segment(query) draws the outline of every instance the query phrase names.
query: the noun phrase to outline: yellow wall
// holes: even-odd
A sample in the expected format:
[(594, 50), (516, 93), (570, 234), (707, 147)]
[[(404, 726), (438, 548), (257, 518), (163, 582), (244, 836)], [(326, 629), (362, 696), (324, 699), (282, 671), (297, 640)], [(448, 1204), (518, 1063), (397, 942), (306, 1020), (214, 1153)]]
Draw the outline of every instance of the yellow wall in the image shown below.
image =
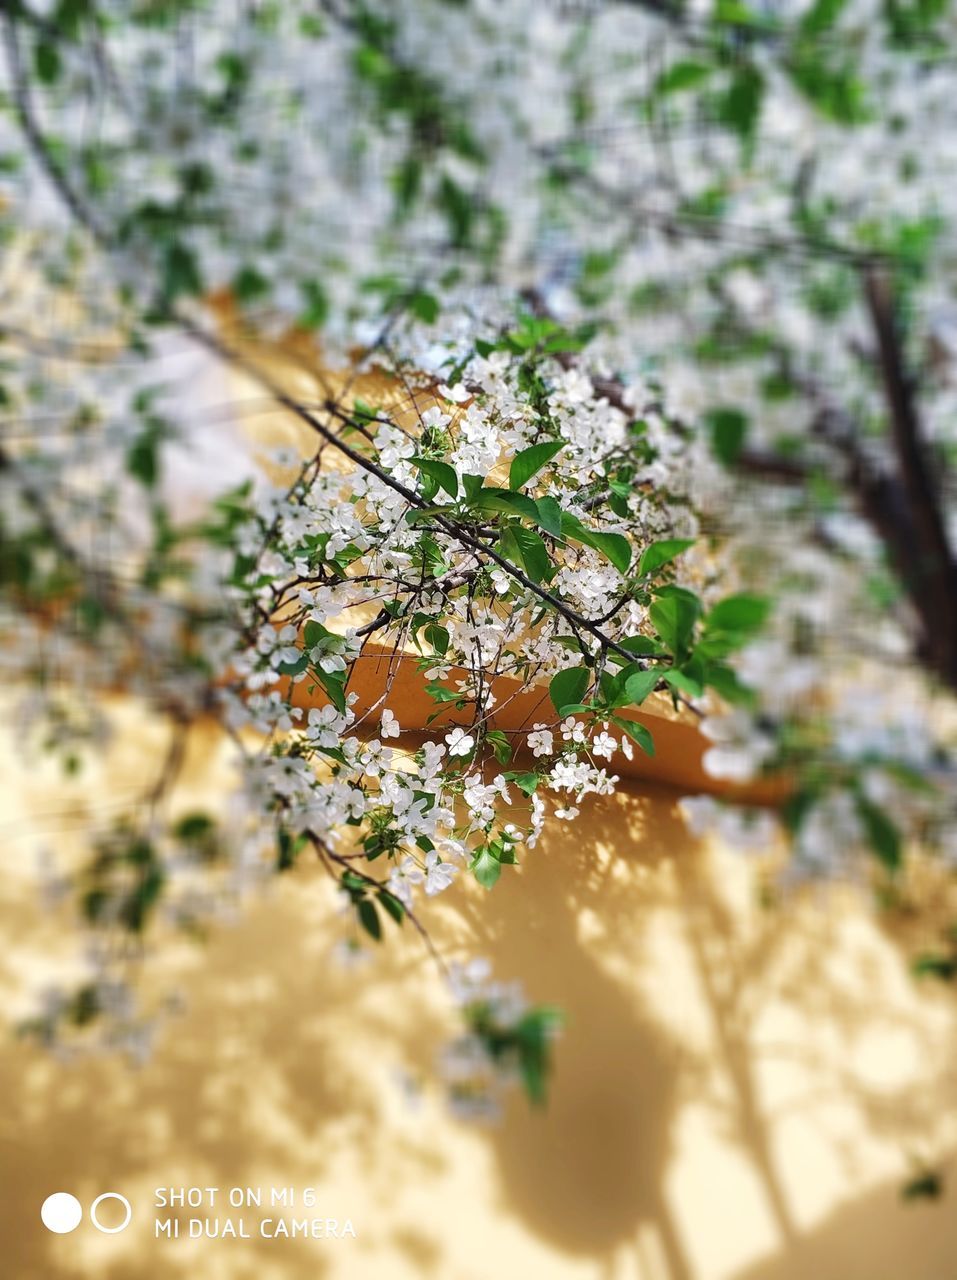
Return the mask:
[[(753, 865), (730, 850), (689, 842), (669, 791), (634, 781), (622, 796), (593, 804), (576, 824), (548, 838), (488, 897), (475, 885), (460, 885), (429, 906), (439, 941), (452, 953), (488, 953), (503, 976), (523, 976), (534, 998), (557, 1001), (569, 1012), (550, 1105), (538, 1114), (516, 1095), (501, 1126), (476, 1130), (448, 1117), (430, 1079), (433, 1052), (455, 1025), (415, 936), (391, 937), (366, 971), (344, 975), (328, 952), (341, 927), (327, 884), (311, 866), (288, 876), (205, 947), (174, 949), (151, 971), (146, 988), (160, 994), (175, 980), (188, 988), (187, 1009), (163, 1028), (154, 1057), (139, 1070), (107, 1057), (64, 1064), (30, 1044), (5, 1042), (0, 1063), (4, 1187), (0, 1208), (0, 1274), (13, 1280), (318, 1280), (490, 1280), (857, 1280), (939, 1280), (957, 1271), (957, 1224), (952, 1197), (935, 1206), (903, 1206), (897, 1194), (912, 1155), (942, 1159), (957, 1146), (955, 1059), (957, 1012), (949, 992), (914, 987), (901, 952), (860, 897), (838, 890), (770, 910), (759, 906)], [(56, 967), (65, 921), (37, 909), (28, 871), (39, 838), (67, 857), (88, 822), (140, 788), (161, 759), (162, 734), (128, 707), (117, 706), (121, 732), (109, 757), (78, 781), (63, 785), (49, 766), (3, 751), (0, 980), (7, 1008), (24, 983)], [(157, 1185), (270, 1186), (319, 1186), (324, 1215), (352, 1218), (359, 1238), (328, 1242), (154, 1241), (152, 1191)], [(57, 1189), (74, 1192), (86, 1204), (102, 1190), (122, 1190), (135, 1206), (134, 1224), (120, 1236), (99, 1235), (86, 1221), (73, 1235), (54, 1237), (38, 1221), (41, 1200)], [(194, 737), (181, 804), (195, 804), (217, 791), (223, 766), (212, 731)], [(427, 1082), (415, 1105), (397, 1080), (401, 1072)]]

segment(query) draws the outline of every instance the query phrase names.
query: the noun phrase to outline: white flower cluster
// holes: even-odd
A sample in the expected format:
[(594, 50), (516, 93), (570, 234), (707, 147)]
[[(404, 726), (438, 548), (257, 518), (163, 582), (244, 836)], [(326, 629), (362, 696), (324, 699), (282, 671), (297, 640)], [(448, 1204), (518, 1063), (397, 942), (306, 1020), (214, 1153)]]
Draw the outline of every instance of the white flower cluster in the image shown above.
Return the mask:
[[(830, 875), (866, 845), (891, 872), (910, 844), (954, 851), (953, 727), (926, 667), (929, 649), (925, 556), (902, 557), (898, 450), (885, 430), (888, 326), (875, 320), (875, 287), (890, 283), (901, 306), (900, 361), (920, 371), (920, 427), (940, 460), (957, 450), (954, 242), (957, 139), (950, 14), (871, 0), (772, 6), (729, 22), (723, 6), (696, 6), (693, 18), (664, 6), (476, 0), (317, 6), (309, 2), (153, 6), (102, 0), (94, 28), (80, 6), (52, 45), (42, 3), (6, 12), (0, 154), (4, 158), (0, 474), (5, 674), (39, 691), (23, 705), (70, 768), (102, 739), (97, 692), (125, 687), (180, 725), (213, 713), (233, 740), (241, 767), (240, 840), (220, 842), (241, 885), (310, 846), (339, 884), (353, 922), (371, 936), (471, 873), (487, 888), (540, 836), (547, 818), (573, 819), (585, 797), (615, 788), (611, 764), (644, 730), (618, 713), (662, 682), (704, 714), (705, 769), (717, 782), (740, 786), (777, 770), (792, 781), (786, 812), (800, 868)], [(189, 839), (136, 831), (105, 861), (117, 909), (88, 898), (88, 915), (139, 930), (159, 899), (201, 906), (213, 848), (198, 824)], [(269, 480), (238, 437), (237, 417), (277, 395), (316, 445), (270, 458)], [(417, 750), (404, 752), (391, 689), (399, 664), (416, 670), (435, 710)], [(769, 838), (772, 819), (692, 800), (686, 810), (697, 827), (707, 814), (739, 845)], [(508, 705), (532, 686), (553, 690), (554, 721), (534, 710), (527, 734), (506, 730)], [(256, 389), (226, 411), (207, 371), (211, 351)], [(356, 690), (372, 645), (387, 649), (383, 690), (365, 701)], [(290, 380), (279, 385), (248, 350), (279, 335)], [(957, 536), (952, 486), (940, 485), (941, 543)], [(392, 390), (387, 404), (364, 404), (356, 388), (365, 377)]]

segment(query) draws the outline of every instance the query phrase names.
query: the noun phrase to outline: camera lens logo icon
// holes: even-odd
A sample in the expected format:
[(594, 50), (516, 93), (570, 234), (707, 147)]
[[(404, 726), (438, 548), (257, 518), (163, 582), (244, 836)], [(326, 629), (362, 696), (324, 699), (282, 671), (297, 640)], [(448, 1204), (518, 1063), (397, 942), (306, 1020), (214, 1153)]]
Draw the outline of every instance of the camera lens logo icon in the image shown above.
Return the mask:
[(83, 1211), (80, 1201), (74, 1195), (64, 1192), (59, 1192), (49, 1196), (44, 1202), (41, 1208), (41, 1220), (48, 1230), (57, 1234), (66, 1234), (76, 1229), (82, 1219)]
[[(97, 1230), (105, 1234), (116, 1234), (126, 1229), (132, 1219), (132, 1208), (125, 1196), (115, 1192), (105, 1192), (98, 1196), (91, 1205), (89, 1211), (90, 1220)], [(41, 1220), (46, 1228), (55, 1234), (68, 1234), (79, 1226), (83, 1216), (83, 1208), (80, 1201), (72, 1194), (65, 1192), (57, 1192), (47, 1197), (41, 1208), (40, 1214)], [(124, 1217), (122, 1222), (115, 1226), (107, 1226), (100, 1222), (97, 1211), (104, 1202), (113, 1200), (119, 1203), (124, 1208)]]

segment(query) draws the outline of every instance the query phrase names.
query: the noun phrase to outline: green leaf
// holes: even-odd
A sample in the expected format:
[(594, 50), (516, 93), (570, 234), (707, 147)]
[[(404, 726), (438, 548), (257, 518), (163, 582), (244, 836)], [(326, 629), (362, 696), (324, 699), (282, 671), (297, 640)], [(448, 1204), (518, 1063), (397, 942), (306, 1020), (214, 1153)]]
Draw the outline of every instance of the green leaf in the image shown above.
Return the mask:
[(403, 903), (389, 891), (381, 888), (378, 892), (378, 899), (380, 904), (393, 919), (398, 924), (402, 925), (405, 915), (405, 908)]
[(654, 740), (651, 733), (643, 724), (617, 716), (612, 716), (613, 722), (629, 736), (649, 756), (655, 756)]
[(440, 309), (437, 299), (430, 293), (423, 291), (417, 291), (411, 295), (408, 301), (409, 308), (416, 318), (429, 325), (434, 324), (438, 317)]
[(646, 547), (641, 556), (638, 567), (638, 576), (644, 576), (654, 572), (694, 545), (695, 539), (667, 539), (655, 542)]
[(705, 63), (691, 60), (682, 60), (673, 64), (657, 78), (653, 91), (656, 95), (663, 95), (679, 92), (695, 87), (711, 75), (712, 67)]
[(590, 671), (584, 667), (571, 667), (558, 672), (550, 681), (549, 692), (551, 700), (559, 716), (564, 716), (566, 707), (581, 703), (583, 695), (590, 681)]
[(938, 953), (925, 952), (918, 955), (911, 966), (913, 974), (917, 977), (933, 977), (945, 982), (952, 982), (957, 976), (957, 956), (949, 956)]
[(689, 644), (698, 612), (697, 605), (685, 596), (676, 594), (666, 596), (655, 601), (649, 611), (650, 620), (669, 651), (676, 656), (683, 656)]
[(817, 35), (832, 28), (846, 5), (848, 0), (815, 0), (815, 2), (802, 18), (800, 24), (802, 32), (812, 35)]
[(173, 829), (173, 835), (178, 839), (191, 842), (200, 840), (210, 835), (214, 829), (214, 821), (208, 814), (201, 812), (195, 812), (186, 815), (176, 823)]
[(763, 627), (770, 613), (771, 603), (767, 598), (753, 594), (742, 593), (724, 599), (714, 606), (705, 617), (703, 625), (707, 632), (729, 632), (750, 634), (759, 630)]
[(809, 41), (796, 47), (787, 67), (796, 85), (824, 116), (844, 125), (861, 123), (868, 119), (870, 112), (865, 83), (855, 72), (855, 61), (848, 57), (837, 63), (832, 56), (827, 62), (821, 55), (820, 41)]
[(561, 528), (563, 536), (576, 540), (598, 551), (623, 574), (627, 573), (631, 562), (632, 552), (631, 545), (623, 535), (611, 533), (600, 533), (587, 528), (578, 518), (564, 511), (561, 517)]
[(901, 1198), (906, 1201), (928, 1200), (937, 1201), (943, 1196), (945, 1184), (943, 1176), (939, 1171), (931, 1169), (920, 1173), (911, 1178), (901, 1189)]
[(319, 279), (311, 278), (299, 281), (299, 289), (304, 301), (303, 308), (297, 319), (297, 323), (303, 328), (311, 331), (320, 328), (327, 320), (330, 307), (328, 295)]
[(656, 669), (650, 669), (645, 671), (640, 671), (629, 676), (625, 684), (624, 692), (628, 702), (640, 705), (655, 688), (662, 674)]
[(296, 676), (305, 672), (309, 664), (309, 657), (308, 653), (301, 651), (298, 659), (293, 662), (285, 662), (278, 664), (276, 669), (282, 676)]
[[(306, 622), (303, 631), (303, 637), (305, 646), (307, 650), (311, 650), (321, 642), (329, 639), (334, 635), (321, 624), (313, 619)], [(335, 637), (336, 641), (340, 638)]]
[(426, 685), (426, 691), (432, 700), (439, 703), (457, 702), (462, 698), (462, 694), (456, 691), (448, 689), (437, 683), (433, 682)]
[(375, 941), (381, 941), (381, 924), (373, 901), (368, 898), (361, 898), (356, 904), (357, 913), (360, 924)]
[(252, 264), (244, 264), (233, 277), (232, 289), (237, 301), (241, 304), (247, 304), (252, 303), (260, 299), (269, 292), (269, 281)]
[(492, 747), (495, 756), (499, 763), (505, 764), (510, 761), (512, 754), (511, 746), (506, 734), (500, 730), (490, 730), (486, 735), (486, 739)]
[(625, 536), (613, 533), (593, 533), (589, 535), (589, 545), (606, 557), (622, 575), (627, 574), (632, 558), (632, 547)]
[(475, 878), (485, 889), (490, 890), (497, 882), (501, 875), (501, 862), (484, 846), (477, 853), (470, 865)]
[(147, 430), (135, 440), (128, 451), (126, 462), (128, 472), (146, 487), (150, 488), (154, 486), (158, 477), (158, 462), (157, 435)]
[(536, 503), (538, 514), (537, 524), (548, 533), (555, 537), (561, 536), (562, 530), (562, 513), (558, 503), (554, 498), (546, 496), (538, 499)]
[(546, 1006), (539, 1006), (528, 1011), (517, 1026), (514, 1033), (518, 1052), (521, 1075), (526, 1094), (532, 1104), (539, 1106), (544, 1105), (546, 1098), (548, 1075), (551, 1068), (551, 1047), (555, 1032), (564, 1019), (558, 1009)]
[(742, 451), (748, 430), (748, 418), (741, 410), (730, 407), (723, 407), (712, 410), (706, 417), (706, 423), (709, 429), (712, 452), (720, 462), (729, 467), (736, 463)]
[(540, 582), (549, 575), (552, 566), (547, 547), (541, 537), (532, 530), (519, 525), (513, 525), (504, 531), (500, 540), (500, 547), (507, 558), (519, 564), (533, 582)]
[(276, 867), (279, 872), (287, 871), (294, 867), (298, 856), (307, 843), (308, 837), (302, 833), (295, 837), (284, 827), (280, 827), (277, 832), (277, 856)]
[(411, 526), (427, 523), (436, 516), (448, 514), (448, 507), (444, 505), (432, 505), (422, 508), (412, 508), (406, 512), (405, 521)]
[(337, 672), (326, 672), (319, 670), (315, 672), (317, 679), (340, 714), (344, 714), (346, 710), (345, 685), (348, 674), (348, 670)]
[(198, 295), (203, 291), (202, 279), (194, 251), (179, 240), (174, 240), (165, 249), (163, 264), (163, 295), (167, 302), (173, 301), (182, 294)]
[(421, 472), (433, 480), (454, 499), (458, 497), (459, 487), (457, 474), (452, 466), (443, 462), (414, 455), (410, 460), (417, 468)]
[(531, 446), (516, 454), (511, 463), (509, 475), (509, 484), (511, 489), (520, 489), (565, 446), (562, 441), (546, 441)]
[(755, 693), (740, 681), (734, 670), (720, 662), (707, 662), (704, 667), (704, 679), (706, 684), (717, 691), (720, 696), (730, 703), (737, 705), (750, 706), (755, 702)]
[(448, 650), (450, 639), (449, 633), (446, 629), (435, 624), (429, 624), (424, 631), (425, 639), (437, 654), (444, 656)]
[(42, 39), (36, 45), (34, 55), (34, 65), (38, 79), (45, 84), (52, 84), (59, 78), (61, 70), (61, 60), (59, 52), (54, 42), (50, 40)]
[(729, 86), (716, 103), (718, 117), (721, 122), (736, 131), (744, 143), (749, 142), (754, 136), (760, 114), (764, 90), (764, 79), (756, 67), (750, 64), (744, 64), (735, 71)]
[(888, 870), (895, 871), (900, 867), (902, 859), (901, 837), (897, 827), (882, 808), (874, 804), (860, 793), (856, 799), (857, 812), (865, 828), (868, 840), (874, 853)]
[(478, 510), (515, 514), (537, 523), (539, 515), (538, 508), (535, 502), (527, 496), (504, 489), (489, 487), (482, 488), (470, 502), (470, 506)]
[(508, 781), (514, 781), (519, 788), (525, 795), (530, 796), (536, 791), (541, 779), (540, 775), (535, 772), (508, 772), (503, 775)]
[(703, 693), (703, 685), (699, 680), (679, 669), (673, 669), (663, 673), (663, 678), (668, 685), (675, 690), (693, 698), (698, 697)]

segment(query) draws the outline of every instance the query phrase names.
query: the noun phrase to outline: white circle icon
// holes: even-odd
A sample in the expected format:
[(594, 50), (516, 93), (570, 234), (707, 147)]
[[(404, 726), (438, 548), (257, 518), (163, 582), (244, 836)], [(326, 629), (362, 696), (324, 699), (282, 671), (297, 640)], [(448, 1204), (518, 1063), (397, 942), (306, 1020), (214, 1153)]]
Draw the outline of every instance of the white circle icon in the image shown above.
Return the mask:
[(40, 1212), (41, 1220), (49, 1231), (59, 1234), (66, 1234), (76, 1229), (82, 1219), (83, 1211), (80, 1201), (70, 1193), (60, 1192), (51, 1195), (44, 1201)]
[[(116, 1234), (126, 1229), (132, 1219), (132, 1209), (129, 1201), (123, 1195), (113, 1192), (106, 1192), (98, 1196), (90, 1207), (89, 1214), (91, 1222), (101, 1232), (107, 1234)], [(120, 1225), (113, 1227), (105, 1227), (97, 1220), (96, 1211), (99, 1205), (106, 1200), (116, 1200), (125, 1207), (125, 1218)]]

